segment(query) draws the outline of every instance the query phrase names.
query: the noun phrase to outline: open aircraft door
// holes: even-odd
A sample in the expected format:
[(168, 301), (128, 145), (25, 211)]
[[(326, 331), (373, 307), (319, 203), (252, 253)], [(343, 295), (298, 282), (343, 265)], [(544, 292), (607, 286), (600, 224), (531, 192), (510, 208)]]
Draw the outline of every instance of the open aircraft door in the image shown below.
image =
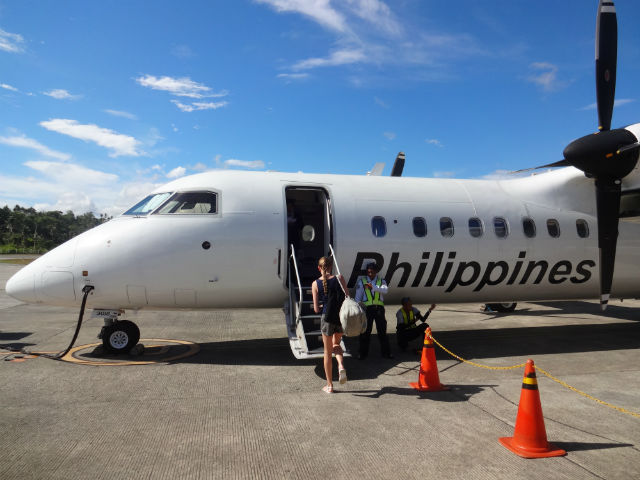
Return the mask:
[(286, 232), (288, 259), (287, 275), (285, 280), (289, 293), (289, 298), (285, 306), (285, 312), (288, 334), (292, 351), (297, 359), (319, 357), (323, 355), (323, 344), (320, 329), (320, 315), (314, 313), (313, 308), (311, 289), (312, 282), (318, 277), (317, 263), (320, 257), (331, 255), (332, 231), (332, 219), (330, 198), (328, 192), (325, 188), (313, 186), (290, 186), (285, 189), (285, 196), (287, 212), (287, 228)]

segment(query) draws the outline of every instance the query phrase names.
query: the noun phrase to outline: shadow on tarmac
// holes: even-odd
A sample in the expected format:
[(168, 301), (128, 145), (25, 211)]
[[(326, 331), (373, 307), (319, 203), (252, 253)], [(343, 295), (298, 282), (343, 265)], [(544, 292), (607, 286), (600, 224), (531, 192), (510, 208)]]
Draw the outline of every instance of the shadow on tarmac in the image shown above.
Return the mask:
[(612, 448), (633, 447), (635, 446), (633, 444), (623, 443), (597, 443), (575, 442), (561, 442), (553, 441), (552, 443), (554, 447), (565, 450), (568, 452), (580, 451), (595, 450), (608, 449)]
[(33, 343), (15, 342), (29, 336), (34, 332), (0, 332), (0, 342), (4, 342), (8, 341), (12, 343), (0, 343), (0, 349), (11, 350), (19, 350), (26, 347), (33, 346)]
[[(509, 357), (526, 357), (549, 354), (603, 351), (638, 348), (637, 340), (640, 336), (640, 323), (587, 324), (491, 329), (436, 331), (433, 336), (447, 348), (464, 358), (475, 359)], [(322, 358), (305, 360), (298, 360), (293, 357), (286, 338), (200, 343), (201, 350), (197, 355), (176, 361), (180, 363), (197, 363), (201, 364), (286, 366), (315, 365), (315, 373), (320, 378), (324, 378)], [(378, 378), (383, 375), (406, 375), (409, 382), (416, 380), (421, 355), (412, 353), (394, 351), (395, 359), (388, 359), (380, 357), (379, 342), (372, 338), (369, 358), (363, 361), (350, 356), (345, 359), (350, 380)], [(345, 339), (349, 351), (357, 352), (357, 339)], [(436, 347), (437, 360), (451, 360), (450, 355)], [(391, 345), (395, 347), (395, 334), (389, 334)], [(334, 375), (337, 379), (337, 369), (334, 362)], [(381, 394), (395, 392), (386, 391)]]
[(447, 385), (451, 390), (436, 392), (422, 392), (410, 387), (399, 387), (387, 386), (383, 387), (378, 390), (361, 390), (355, 391), (341, 390), (340, 386), (336, 386), (335, 393), (351, 393), (355, 396), (366, 398), (372, 398), (377, 399), (384, 395), (411, 396), (421, 399), (450, 403), (467, 401), (474, 395), (481, 392), (486, 388), (492, 388), (498, 385), (466, 385), (456, 384), (454, 385)]
[[(612, 324), (587, 324), (474, 330), (460, 330), (433, 332), (434, 338), (444, 346), (464, 358), (490, 358), (552, 354), (618, 350), (638, 348), (637, 338), (640, 334), (640, 323), (614, 323)], [(436, 358), (440, 359), (451, 358), (447, 353), (437, 347)]]
[[(630, 321), (640, 321), (640, 309), (633, 307), (628, 307), (618, 304), (610, 304), (604, 312), (601, 311), (599, 303), (584, 301), (552, 301), (548, 302), (528, 302), (532, 304), (554, 309), (560, 313), (570, 312), (576, 316), (591, 315), (595, 315), (600, 317), (613, 318)], [(532, 310), (528, 308), (518, 308), (513, 312), (506, 313), (492, 312), (482, 312), (486, 315), (485, 319), (479, 321), (485, 321), (501, 317), (512, 315), (516, 315), (526, 317), (554, 317), (554, 310)]]

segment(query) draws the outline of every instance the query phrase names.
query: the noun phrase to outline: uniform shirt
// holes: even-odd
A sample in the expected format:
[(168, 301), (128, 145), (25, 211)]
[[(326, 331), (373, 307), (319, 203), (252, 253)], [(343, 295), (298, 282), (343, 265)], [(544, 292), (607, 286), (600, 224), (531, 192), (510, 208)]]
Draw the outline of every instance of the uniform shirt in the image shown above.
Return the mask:
[(378, 287), (376, 284), (378, 280), (377, 274), (372, 281), (368, 276), (359, 277), (356, 284), (356, 288), (355, 301), (359, 303), (366, 301), (367, 296), (365, 290), (362, 280), (364, 278), (366, 283), (370, 283), (374, 286), (371, 290), (371, 294), (372, 296), (377, 292), (381, 293), (379, 294), (380, 301), (384, 302), (383, 295), (388, 292), (388, 287), (385, 280), (381, 278), (381, 285)]
[(425, 313), (425, 315), (421, 315), (419, 311), (416, 307), (411, 307), (414, 314), (414, 324), (410, 323), (409, 314), (407, 314), (408, 323), (405, 325), (403, 313), (403, 308), (399, 309), (396, 314), (397, 322), (397, 327), (403, 327), (406, 325), (407, 329), (415, 326), (418, 320), (426, 321), (426, 320), (430, 313), (429, 309)]

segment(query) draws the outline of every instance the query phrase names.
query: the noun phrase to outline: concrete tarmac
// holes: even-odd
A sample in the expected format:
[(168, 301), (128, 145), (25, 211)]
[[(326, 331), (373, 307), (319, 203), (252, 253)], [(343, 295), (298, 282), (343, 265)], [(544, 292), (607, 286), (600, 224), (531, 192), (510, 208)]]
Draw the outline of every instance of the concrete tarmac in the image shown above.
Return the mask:
[[(323, 394), (324, 374), (321, 360), (296, 361), (288, 348), (283, 314), (279, 309), (157, 312), (146, 311), (126, 316), (139, 325), (143, 339), (185, 340), (199, 344), (199, 353), (167, 363), (162, 361), (162, 348), (155, 352), (157, 363), (148, 365), (110, 366), (81, 365), (42, 358), (18, 358), (9, 349), (24, 348), (36, 351), (61, 351), (73, 337), (78, 310), (23, 304), (6, 297), (4, 283), (20, 266), (0, 263), (0, 479), (258, 479), (427, 478), (454, 479), (640, 479), (640, 419), (599, 404), (537, 374), (548, 440), (569, 453), (563, 457), (529, 460), (517, 456), (500, 445), (497, 438), (513, 435), (524, 369), (502, 371), (483, 369), (459, 362), (436, 348), (441, 382), (452, 387), (449, 392), (420, 393), (407, 385), (418, 380), (419, 354), (398, 352), (392, 335), (395, 359), (380, 359), (377, 339), (372, 337), (372, 351), (368, 360), (346, 359), (349, 381), (332, 395)], [(527, 358), (565, 382), (604, 401), (640, 413), (640, 301), (613, 302), (603, 316), (596, 301), (552, 303), (521, 303), (513, 314), (482, 313), (479, 305), (441, 305), (428, 318), (436, 339), (462, 357), (493, 367), (524, 363)], [(76, 346), (94, 344), (102, 323), (87, 313)], [(387, 306), (387, 316), (391, 326), (397, 306)], [(89, 347), (76, 353), (79, 358), (93, 358)]]

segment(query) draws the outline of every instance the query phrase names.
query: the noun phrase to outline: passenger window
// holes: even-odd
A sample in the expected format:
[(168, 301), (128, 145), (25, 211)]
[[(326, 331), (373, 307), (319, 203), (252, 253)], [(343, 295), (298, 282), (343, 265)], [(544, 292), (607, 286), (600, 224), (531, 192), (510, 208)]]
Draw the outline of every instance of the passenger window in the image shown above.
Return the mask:
[(470, 217), (468, 224), (469, 228), (469, 232), (472, 237), (481, 237), (483, 233), (483, 229), (481, 220), (480, 219), (476, 217), (472, 217), (471, 219)]
[(204, 214), (217, 214), (217, 195), (212, 192), (180, 192), (173, 195), (156, 213), (159, 214), (195, 214), (199, 215)]
[(311, 225), (306, 225), (302, 228), (301, 233), (301, 237), (303, 241), (307, 242), (311, 242), (315, 239), (316, 233), (314, 227)]
[(441, 235), (444, 237), (452, 237), (454, 233), (454, 228), (453, 223), (451, 218), (447, 217), (441, 217), (440, 220), (440, 227)]
[(524, 234), (527, 238), (534, 238), (536, 235), (536, 228), (533, 219), (526, 217), (528, 218), (523, 218), (522, 223)]
[(560, 230), (558, 221), (554, 219), (548, 219), (547, 222), (547, 228), (548, 232), (551, 237), (556, 238), (560, 236)]
[(505, 219), (501, 217), (494, 217), (493, 224), (494, 222), (494, 229), (495, 235), (499, 238), (504, 238), (508, 236), (508, 227), (507, 223)]
[(424, 218), (420, 217), (414, 217), (413, 220), (413, 231), (415, 236), (418, 237), (425, 237), (427, 233), (427, 231), (426, 222)]
[(576, 225), (578, 236), (581, 238), (585, 238), (589, 237), (589, 229), (586, 220), (582, 219), (578, 219), (577, 221), (576, 219)]
[(384, 218), (379, 216), (373, 217), (371, 222), (372, 232), (375, 237), (384, 237), (386, 234), (386, 223)]

